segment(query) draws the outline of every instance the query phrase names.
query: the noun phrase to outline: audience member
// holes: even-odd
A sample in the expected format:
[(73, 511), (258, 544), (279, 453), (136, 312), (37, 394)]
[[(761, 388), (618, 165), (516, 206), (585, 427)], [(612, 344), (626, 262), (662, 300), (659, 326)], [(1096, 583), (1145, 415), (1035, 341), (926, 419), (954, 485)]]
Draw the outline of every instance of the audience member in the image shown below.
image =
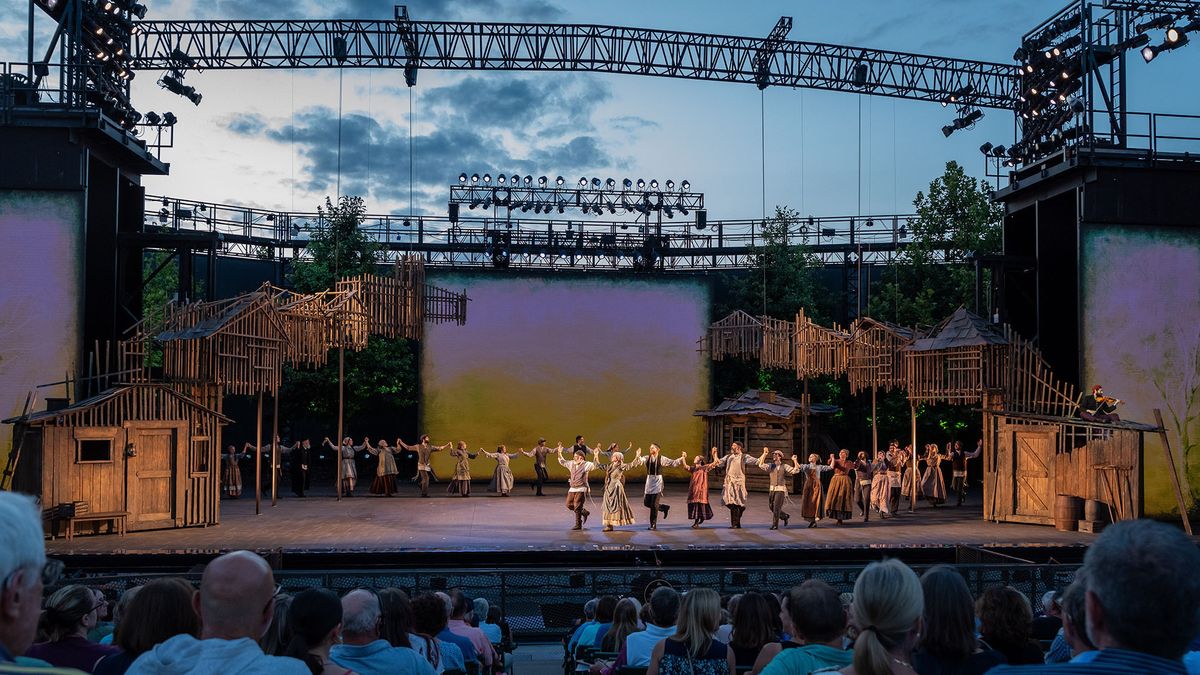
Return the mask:
[(976, 637), (974, 619), (974, 603), (965, 580), (959, 572), (950, 566), (940, 565), (927, 570), (920, 580), (924, 601), (924, 624), (921, 631), (921, 639), (911, 661), (913, 667), (921, 675), (981, 675), (996, 665), (1006, 663), (1005, 657), (995, 650), (983, 648)]
[(378, 593), (382, 617), (379, 635), (393, 647), (414, 648), (410, 636), (413, 631), (413, 612), (409, 598), (405, 592), (397, 588), (391, 587), (382, 589)]
[(992, 671), (998, 675), (1110, 673), (1121, 674), (1186, 673), (1182, 659), (1200, 630), (1200, 551), (1194, 541), (1174, 527), (1148, 520), (1118, 522), (1108, 526), (1089, 548), (1084, 557), (1086, 635), (1099, 651), (1089, 662), (1033, 666), (1020, 670), (1003, 666)]
[(95, 675), (123, 675), (138, 657), (155, 646), (177, 635), (199, 636), (201, 627), (199, 617), (193, 608), (194, 589), (186, 580), (178, 578), (160, 578), (138, 588), (136, 593), (126, 592), (121, 598), (126, 604), (121, 611), (114, 633), (115, 644), (121, 651), (103, 658), (94, 669)]
[(487, 598), (477, 597), (472, 599), (472, 603), (473, 607), (471, 613), (471, 620), (468, 622), (473, 626), (478, 628), (482, 622), (486, 621), (487, 612), (489, 605)]
[(362, 675), (390, 675), (396, 673), (419, 675), (434, 675), (435, 671), (429, 663), (413, 649), (394, 647), (380, 637), (381, 609), (378, 597), (372, 592), (365, 590), (353, 590), (341, 599), (343, 644), (333, 645), (330, 651), (331, 660), (339, 666), (353, 670)]
[[(41, 514), (30, 496), (0, 490), (0, 673), (29, 673), (29, 668), (15, 661), (32, 646), (38, 627), (44, 587), (56, 583), (63, 568), (57, 561), (47, 562), (44, 549), (44, 536)], [(45, 675), (77, 673), (73, 670), (46, 668), (35, 672)]]
[(596, 624), (590, 631), (585, 630), (581, 637), (580, 644), (595, 649), (599, 649), (604, 636), (611, 626), (616, 605), (618, 601), (617, 596), (607, 595), (600, 598), (596, 609)]
[(113, 644), (115, 637), (115, 629), (127, 611), (128, 606), (132, 599), (142, 586), (131, 586), (124, 591), (117, 602), (113, 607), (113, 615), (114, 631), (103, 637), (99, 641), (100, 644)]
[(725, 599), (723, 608), (722, 621), (715, 636), (717, 640), (729, 644), (734, 627), (733, 620), (736, 614), (738, 605), (742, 597), (742, 594), (734, 594)]
[(264, 653), (281, 657), (290, 641), (292, 635), (288, 621), (288, 614), (293, 597), (286, 593), (277, 593), (275, 600), (275, 606), (271, 624), (267, 632), (260, 641), (260, 645)]
[(1048, 591), (1043, 594), (1041, 600), (1043, 611), (1035, 615), (1031, 625), (1031, 636), (1036, 640), (1052, 640), (1062, 627), (1061, 608), (1059, 601), (1060, 595), (1059, 591)]
[[(477, 620), (477, 626), (484, 634), (493, 645), (499, 645), (503, 640), (503, 635), (499, 624), (490, 621), (492, 614), (499, 608), (490, 606), (487, 600), (483, 598), (475, 598), (475, 616)], [(498, 620), (498, 611), (496, 614)]]
[(715, 675), (720, 674), (735, 675), (736, 669), (734, 653), (726, 644), (714, 639), (720, 617), (720, 597), (714, 590), (703, 588), (690, 590), (684, 597), (680, 606), (676, 632), (655, 645), (647, 671), (647, 675)]
[(737, 604), (729, 646), (733, 650), (737, 667), (743, 668), (751, 666), (764, 646), (779, 639), (779, 631), (774, 630), (774, 624), (777, 620), (772, 614), (771, 608), (764, 594), (756, 592), (748, 592), (743, 595)]
[(915, 672), (910, 663), (911, 654), (918, 640), (924, 608), (922, 588), (916, 574), (899, 560), (888, 559), (868, 565), (856, 579), (850, 617), (859, 632), (854, 644), (852, 665), (841, 670), (845, 675), (910, 675)]
[(436, 672), (440, 673), (446, 670), (465, 670), (466, 666), (462, 651), (456, 644), (441, 640), (435, 637), (445, 630), (448, 619), (443, 601), (435, 595), (426, 593), (416, 596), (411, 602), (413, 617), (413, 632), (410, 636), (410, 643), (413, 649), (423, 656)]
[(103, 638), (111, 636), (115, 626), (115, 613), (114, 609), (115, 603), (111, 602), (104, 589), (98, 588), (92, 588), (97, 606), (97, 623), (88, 633), (87, 640), (98, 644), (105, 644)]
[(852, 664), (853, 652), (842, 649), (847, 622), (847, 616), (836, 591), (823, 581), (810, 579), (787, 593), (781, 618), (789, 627), (794, 640), (801, 644), (785, 650), (781, 644), (774, 650), (777, 654), (764, 665), (756, 660), (755, 671), (768, 675), (804, 675), (823, 668), (838, 668)]
[(651, 656), (656, 644), (676, 633), (677, 618), (680, 606), (680, 594), (670, 587), (662, 586), (653, 591), (647, 604), (650, 609), (651, 622), (647, 624), (645, 630), (632, 633), (626, 638), (625, 646), (626, 652), (626, 664), (633, 667), (644, 667), (649, 665)]
[(1063, 593), (1058, 602), (1062, 620), (1062, 629), (1055, 637), (1045, 657), (1045, 662), (1049, 664), (1070, 662), (1083, 663), (1091, 661), (1098, 653), (1095, 646), (1087, 636), (1086, 625), (1086, 575), (1081, 569), (1076, 575), (1074, 580)]
[(475, 645), (471, 639), (453, 632), (449, 628), (449, 619), (453, 610), (453, 602), (448, 594), (441, 592), (433, 594), (443, 602), (444, 622), (444, 628), (435, 636), (443, 642), (454, 644), (459, 650), (466, 663), (477, 662), (478, 656)]
[(576, 627), (567, 643), (567, 652), (573, 654), (584, 632), (591, 627), (596, 626), (595, 613), (599, 602), (599, 598), (592, 598), (583, 604), (583, 619)]
[(188, 634), (176, 635), (142, 654), (126, 672), (136, 675), (173, 675), (235, 672), (244, 675), (309, 675), (309, 669), (297, 659), (265, 655), (258, 642), (270, 627), (273, 618), (276, 588), (271, 568), (262, 557), (247, 551), (236, 551), (218, 557), (205, 567), (199, 591), (193, 594), (192, 604), (201, 622), (200, 639)]
[(100, 645), (87, 639), (87, 635), (99, 621), (98, 614), (105, 604), (97, 601), (96, 593), (90, 588), (80, 585), (68, 585), (59, 589), (48, 598), (41, 619), (41, 629), (48, 641), (35, 644), (26, 652), (26, 656), (42, 660), (55, 666), (73, 668), (91, 673), (99, 660), (118, 651), (116, 647)]
[(1031, 636), (1032, 612), (1027, 597), (1010, 587), (993, 587), (985, 591), (976, 602), (976, 612), (979, 619), (980, 638), (990, 647), (1000, 652), (1009, 664), (1043, 664), (1043, 654), (1039, 645)]
[(447, 626), (449, 631), (470, 640), (476, 652), (478, 660), (485, 669), (489, 668), (495, 661), (495, 654), (490, 642), (480, 629), (470, 625), (467, 621), (474, 607), (472, 600), (458, 589), (451, 592), (452, 610)]
[(342, 625), (343, 611), (341, 602), (334, 592), (323, 589), (309, 588), (296, 595), (291, 602), (287, 617), (287, 624), (290, 628), (291, 637), (284, 649), (284, 655), (304, 661), (313, 675), (354, 675), (354, 671), (338, 665), (331, 658), (332, 645), (342, 642)]
[[(508, 623), (504, 618), (501, 609), (497, 606), (493, 605), (488, 608), (487, 620), (480, 626), (491, 639), (495, 633), (500, 638), (494, 644), (504, 644), (512, 641), (511, 630)], [(495, 627), (494, 634), (491, 630), (490, 625)]]
[(789, 602), (790, 591), (784, 593), (783, 602), (780, 610), (781, 640), (766, 644), (761, 650), (749, 675), (757, 675), (782, 651), (802, 646), (797, 637), (797, 631), (790, 615)]
[(600, 651), (605, 652), (617, 653), (623, 649), (628, 636), (640, 630), (638, 616), (641, 607), (637, 600), (632, 598), (623, 598), (617, 603), (614, 613), (613, 623), (602, 640)]

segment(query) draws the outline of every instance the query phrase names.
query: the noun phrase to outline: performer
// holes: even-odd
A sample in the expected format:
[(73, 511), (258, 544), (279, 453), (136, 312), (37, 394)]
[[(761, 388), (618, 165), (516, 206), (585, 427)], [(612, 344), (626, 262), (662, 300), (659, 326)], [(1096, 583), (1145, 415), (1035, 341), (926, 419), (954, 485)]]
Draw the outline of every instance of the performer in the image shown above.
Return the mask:
[(660, 512), (665, 520), (671, 507), (661, 502), (664, 487), (664, 483), (661, 471), (662, 467), (686, 466), (686, 452), (682, 453), (681, 458), (673, 459), (661, 456), (661, 449), (657, 444), (651, 443), (649, 447), (649, 455), (636, 460), (633, 465), (645, 464), (647, 472), (644, 493), (643, 503), (645, 508), (649, 509), (649, 525), (648, 530), (656, 530), (657, 519)]
[(940, 466), (942, 460), (950, 454), (951, 444), (947, 443), (945, 456), (939, 450), (939, 446), (935, 443), (929, 446), (925, 460), (926, 468), (922, 478), (921, 485), (922, 493), (935, 508), (946, 502), (946, 486)]
[(422, 434), (417, 445), (411, 445), (404, 443), (399, 437), (396, 441), (397, 446), (407, 451), (415, 453), (417, 458), (417, 479), (420, 485), (421, 497), (429, 498), (428, 489), (430, 481), (433, 476), (431, 464), (431, 456), (433, 452), (449, 449), (453, 445), (449, 443), (439, 446), (432, 445), (427, 434)]
[(452, 494), (457, 489), (461, 497), (465, 498), (470, 496), (471, 481), (469, 460), (475, 459), (477, 455), (473, 453), (468, 453), (465, 441), (459, 441), (454, 449), (450, 450), (449, 454), (457, 459), (453, 477), (447, 487), (447, 493)]
[[(902, 452), (902, 496), (911, 500), (914, 493), (918, 499), (924, 496), (921, 490), (921, 483), (919, 471), (920, 464), (925, 461), (925, 455), (916, 455), (917, 470), (913, 466), (915, 449), (910, 445), (906, 445)], [(928, 446), (925, 446), (925, 454), (928, 454)]]
[(569, 461), (564, 459), (562, 455), (563, 447), (560, 442), (556, 447), (557, 459), (559, 464), (567, 469), (569, 473), (566, 501), (566, 507), (575, 514), (575, 524), (572, 530), (581, 530), (590, 513), (585, 506), (586, 497), (589, 492), (588, 473), (601, 467), (597, 465), (599, 449), (592, 449), (593, 460), (588, 462), (586, 451), (580, 447), (584, 438), (578, 435), (576, 444), (573, 448), (573, 459)]
[(337, 453), (342, 466), (342, 489), (346, 497), (354, 497), (353, 492), (356, 485), (357, 473), (355, 459), (356, 454), (365, 449), (365, 443), (356, 447), (353, 443), (351, 437), (347, 436), (342, 441), (340, 448), (333, 445), (328, 436), (323, 439), (324, 446)]
[(893, 518), (899, 514), (899, 503), (902, 490), (901, 477), (905, 462), (903, 454), (898, 445), (898, 441), (893, 440), (889, 444), (889, 448), (885, 456), (887, 467), (886, 473), (888, 484), (888, 494), (889, 510)]
[(821, 473), (832, 470), (831, 466), (821, 463), (819, 455), (813, 453), (808, 456), (808, 462), (797, 467), (804, 477), (804, 482), (801, 494), (801, 517), (809, 522), (808, 528), (816, 527), (816, 523), (821, 514), (822, 492)]
[(864, 523), (869, 521), (869, 515), (872, 504), (872, 496), (875, 466), (868, 457), (866, 451), (860, 451), (854, 464), (854, 468), (857, 487), (856, 494), (857, 502), (861, 510)]
[[(272, 478), (270, 471), (275, 471), (275, 478), (277, 482), (282, 482), (282, 462), (281, 458), (285, 451), (285, 448), (280, 437), (276, 434), (274, 444), (268, 443), (259, 448), (263, 457), (268, 460), (270, 470), (262, 474), (261, 479), (262, 483), (261, 488), (264, 492), (269, 492)], [(256, 446), (249, 441), (245, 443), (243, 450), (247, 455), (255, 451)], [(278, 456), (272, 455), (273, 445), (278, 446), (279, 450)]]
[(757, 459), (744, 454), (742, 446), (737, 441), (731, 445), (730, 453), (718, 459), (714, 450), (713, 457), (714, 463), (724, 468), (725, 472), (722, 495), (723, 504), (730, 509), (731, 529), (741, 529), (741, 519), (746, 507), (747, 493), (745, 485), (745, 466), (754, 466), (758, 463)]
[(764, 447), (761, 456), (757, 458), (758, 467), (769, 474), (769, 505), (772, 515), (772, 521), (771, 530), (777, 530), (781, 519), (786, 528), (790, 519), (790, 514), (783, 511), (783, 507), (788, 498), (788, 490), (789, 476), (800, 473), (799, 463), (796, 455), (792, 455), (792, 464), (788, 465), (784, 460), (784, 453), (779, 449), (771, 453), (771, 461), (767, 463), (768, 448)]
[[(705, 453), (699, 452), (690, 466), (687, 462), (685, 452), (681, 460), (683, 464), (691, 474), (687, 501), (688, 507), (688, 517), (693, 521), (691, 528), (698, 529), (704, 521), (713, 519), (713, 514), (708, 499), (708, 473), (718, 465), (714, 462), (706, 463)], [(717, 447), (713, 447), (710, 452), (714, 458), (717, 453)]]
[(370, 445), (369, 438), (364, 438), (363, 445), (367, 452), (379, 456), (376, 475), (371, 487), (370, 492), (377, 495), (381, 494), (391, 498), (395, 492), (395, 485), (398, 469), (395, 460), (398, 449), (389, 446), (386, 440), (380, 439), (378, 447)]
[(974, 452), (964, 452), (960, 441), (955, 441), (950, 452), (950, 458), (952, 470), (952, 482), (951, 489), (957, 496), (956, 506), (962, 506), (968, 486), (968, 460), (979, 457), (982, 451), (981, 441)]
[(518, 449), (522, 454), (533, 459), (536, 477), (535, 481), (531, 484), (531, 489), (536, 489), (536, 496), (544, 496), (543, 491), (543, 487), (549, 480), (546, 464), (546, 459), (551, 450), (546, 444), (545, 438), (539, 438), (536, 446), (528, 452), (523, 449)]
[(849, 461), (849, 451), (843, 448), (836, 459), (832, 454), (829, 458), (829, 465), (834, 471), (834, 476), (830, 483), (826, 500), (826, 516), (836, 520), (837, 525), (842, 525), (843, 521), (852, 517), (853, 501), (853, 493), (854, 489), (849, 474), (855, 465)]
[(1089, 421), (1112, 422), (1120, 421), (1120, 417), (1116, 412), (1117, 406), (1125, 402), (1117, 398), (1105, 396), (1101, 384), (1093, 385), (1091, 395), (1082, 400), (1078, 413), (1079, 417)]
[(605, 482), (602, 503), (602, 522), (604, 526), (603, 531), (608, 532), (613, 531), (614, 526), (618, 526), (634, 524), (634, 517), (628, 501), (625, 489), (625, 472), (640, 464), (641, 451), (639, 447), (633, 461), (628, 463), (624, 462), (624, 454), (619, 450), (611, 452), (609, 463), (602, 465), (605, 470)]
[(310, 476), (309, 469), (311, 462), (311, 448), (309, 439), (305, 439), (286, 449), (281, 446), (281, 451), (290, 454), (290, 476), (292, 492), (298, 497), (305, 497), (305, 491), (310, 489)]
[(508, 453), (505, 445), (499, 445), (496, 452), (492, 453), (480, 448), (480, 452), (489, 458), (495, 460), (497, 464), (488, 487), (488, 492), (497, 492), (503, 497), (508, 497), (514, 483), (514, 478), (510, 466), (511, 459), (518, 457), (517, 453)]
[(872, 475), (870, 502), (873, 509), (880, 513), (882, 519), (887, 519), (891, 513), (890, 504), (890, 487), (888, 463), (884, 451), (876, 449), (875, 461), (871, 463)]
[(238, 499), (242, 492), (242, 479), (239, 461), (248, 456), (246, 452), (238, 453), (235, 446), (231, 444), (227, 446), (224, 458), (222, 487), (225, 494), (232, 499)]

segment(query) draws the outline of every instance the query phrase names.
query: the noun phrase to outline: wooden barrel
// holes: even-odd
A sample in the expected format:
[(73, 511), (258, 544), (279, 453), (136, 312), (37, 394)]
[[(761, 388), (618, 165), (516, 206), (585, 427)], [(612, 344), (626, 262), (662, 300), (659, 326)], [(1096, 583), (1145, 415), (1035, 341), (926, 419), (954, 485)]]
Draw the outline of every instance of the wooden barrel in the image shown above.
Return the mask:
[(1056, 496), (1054, 517), (1056, 529), (1060, 531), (1078, 531), (1078, 522), (1082, 514), (1083, 500), (1076, 496), (1060, 494)]
[(1095, 522), (1106, 522), (1108, 518), (1107, 508), (1104, 502), (1097, 500), (1087, 499), (1084, 504), (1084, 520)]

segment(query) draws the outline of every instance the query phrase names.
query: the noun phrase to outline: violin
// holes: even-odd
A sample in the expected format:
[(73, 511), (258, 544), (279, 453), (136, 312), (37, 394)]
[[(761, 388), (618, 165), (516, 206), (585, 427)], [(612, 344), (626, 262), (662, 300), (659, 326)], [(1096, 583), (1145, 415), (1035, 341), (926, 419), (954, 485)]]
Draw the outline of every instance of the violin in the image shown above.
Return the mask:
[(1123, 400), (1112, 397), (1106, 396), (1102, 395), (1096, 396), (1096, 400), (1098, 404), (1103, 405), (1109, 405), (1114, 406), (1123, 403)]

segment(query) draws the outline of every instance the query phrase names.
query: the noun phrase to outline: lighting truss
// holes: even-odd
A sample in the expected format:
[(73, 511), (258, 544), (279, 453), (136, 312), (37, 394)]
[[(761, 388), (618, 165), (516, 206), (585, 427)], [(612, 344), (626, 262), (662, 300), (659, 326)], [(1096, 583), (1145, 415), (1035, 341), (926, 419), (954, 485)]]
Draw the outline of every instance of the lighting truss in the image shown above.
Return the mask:
[(668, 212), (678, 211), (683, 216), (694, 210), (704, 209), (704, 194), (698, 192), (632, 187), (607, 189), (591, 187), (544, 187), (507, 184), (468, 184), (450, 186), (449, 204), (464, 205), (471, 209), (496, 207), (504, 209), (550, 213), (555, 210), (562, 214), (566, 209), (580, 210), (585, 213), (602, 214)]

